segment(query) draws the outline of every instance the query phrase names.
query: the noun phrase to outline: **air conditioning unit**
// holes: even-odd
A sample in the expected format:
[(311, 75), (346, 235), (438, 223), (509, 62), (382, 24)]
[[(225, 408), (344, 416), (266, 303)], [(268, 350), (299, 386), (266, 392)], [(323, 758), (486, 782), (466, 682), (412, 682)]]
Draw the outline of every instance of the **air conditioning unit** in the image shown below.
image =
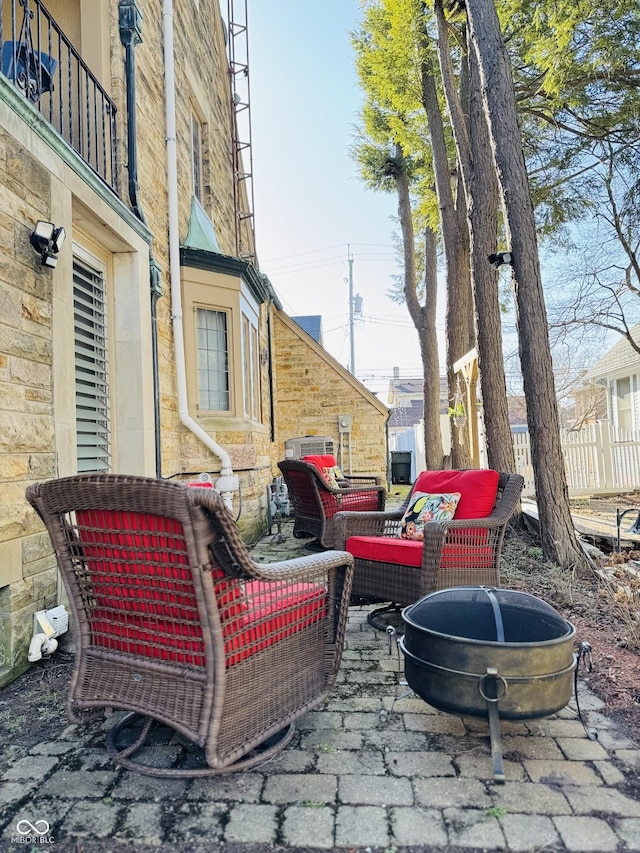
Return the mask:
[(285, 441), (285, 459), (300, 459), (305, 456), (310, 455), (324, 455), (328, 454), (335, 455), (334, 441), (331, 437), (310, 435), (308, 436), (293, 438)]

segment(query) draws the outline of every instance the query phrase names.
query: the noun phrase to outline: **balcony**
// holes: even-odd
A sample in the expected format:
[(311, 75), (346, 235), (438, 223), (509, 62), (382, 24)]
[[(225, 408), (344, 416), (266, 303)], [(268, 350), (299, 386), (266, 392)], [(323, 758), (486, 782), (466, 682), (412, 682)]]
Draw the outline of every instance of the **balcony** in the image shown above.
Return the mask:
[(0, 20), (1, 72), (41, 114), (104, 182), (117, 193), (116, 146), (116, 107), (99, 82), (50, 13), (39, 0), (0, 0)]

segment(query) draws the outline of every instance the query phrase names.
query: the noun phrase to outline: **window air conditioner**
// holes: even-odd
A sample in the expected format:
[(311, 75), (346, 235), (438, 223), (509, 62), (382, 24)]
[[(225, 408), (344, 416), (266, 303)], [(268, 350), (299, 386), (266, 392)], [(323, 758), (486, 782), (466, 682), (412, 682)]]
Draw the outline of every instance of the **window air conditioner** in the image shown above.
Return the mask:
[(285, 458), (290, 459), (300, 459), (305, 456), (310, 455), (320, 455), (331, 454), (335, 456), (334, 441), (331, 437), (323, 436), (305, 436), (290, 439), (285, 442)]

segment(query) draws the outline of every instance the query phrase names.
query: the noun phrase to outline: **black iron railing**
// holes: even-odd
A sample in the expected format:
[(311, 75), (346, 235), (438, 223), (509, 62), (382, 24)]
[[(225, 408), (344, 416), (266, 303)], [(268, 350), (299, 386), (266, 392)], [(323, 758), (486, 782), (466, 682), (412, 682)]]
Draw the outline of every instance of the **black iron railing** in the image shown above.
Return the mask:
[(0, 25), (1, 71), (101, 178), (117, 193), (116, 146), (116, 107), (62, 30), (39, 0), (0, 0)]

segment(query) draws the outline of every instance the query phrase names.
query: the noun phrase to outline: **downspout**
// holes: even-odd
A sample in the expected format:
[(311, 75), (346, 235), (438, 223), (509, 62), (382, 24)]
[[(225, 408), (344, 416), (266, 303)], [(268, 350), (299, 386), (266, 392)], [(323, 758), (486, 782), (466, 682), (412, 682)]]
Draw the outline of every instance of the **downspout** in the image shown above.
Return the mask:
[(142, 222), (147, 225), (146, 219), (139, 202), (138, 195), (137, 152), (137, 132), (135, 98), (136, 91), (135, 48), (142, 40), (141, 31), (142, 17), (135, 0), (119, 0), (119, 31), (121, 41), (125, 48), (126, 103), (127, 109), (127, 140), (128, 172), (129, 178), (128, 182), (129, 196), (133, 211)]
[(268, 371), (269, 387), (270, 421), (271, 425), (270, 437), (272, 444), (275, 440), (275, 411), (274, 388), (273, 365), (272, 355), (273, 349), (272, 310), (273, 301), (270, 297), (267, 303), (267, 329), (268, 351), (268, 357), (269, 373)]
[[(141, 31), (142, 16), (134, 0), (119, 0), (119, 30), (121, 42), (125, 48), (125, 63), (127, 126), (128, 181), (129, 197), (133, 211), (143, 224), (148, 225), (138, 197), (137, 150), (136, 97), (135, 47), (142, 41)], [(162, 469), (161, 456), (160, 404), (158, 353), (157, 313), (157, 303), (162, 294), (161, 270), (154, 258), (150, 245), (149, 250), (151, 312), (152, 356), (153, 389), (154, 401), (154, 431), (156, 476), (160, 478)]]
[(221, 461), (221, 473), (215, 484), (229, 510), (233, 510), (233, 492), (239, 490), (239, 480), (233, 473), (229, 454), (211, 438), (189, 414), (188, 409), (185, 355), (182, 318), (183, 318), (180, 265), (180, 250), (178, 220), (178, 192), (177, 169), (175, 89), (175, 65), (173, 31), (173, 0), (163, 0), (163, 35), (164, 43), (167, 173), (169, 228), (169, 262), (171, 286), (171, 306), (175, 351), (178, 412), (181, 423), (201, 440)]

